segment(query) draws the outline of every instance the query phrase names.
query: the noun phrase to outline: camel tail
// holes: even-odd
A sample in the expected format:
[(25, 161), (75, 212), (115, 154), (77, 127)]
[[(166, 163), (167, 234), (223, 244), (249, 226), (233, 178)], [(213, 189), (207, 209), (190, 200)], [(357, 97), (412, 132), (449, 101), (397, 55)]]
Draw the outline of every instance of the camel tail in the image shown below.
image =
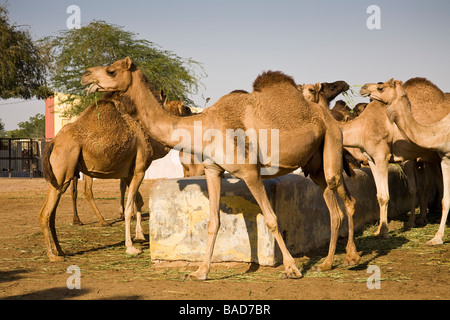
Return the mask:
[(43, 165), (43, 172), (45, 180), (52, 184), (52, 185), (56, 187), (57, 183), (55, 175), (54, 175), (50, 161), (50, 157), (53, 150), (54, 144), (52, 140), (51, 142), (47, 143), (44, 150), (43, 159), (42, 157)]
[[(354, 160), (357, 164), (356, 158), (355, 160), (352, 155), (344, 149), (343, 156), (343, 168), (346, 174), (350, 177), (354, 176), (355, 174), (355, 172), (350, 165), (350, 161), (349, 158)], [(355, 166), (360, 167), (359, 163)]]

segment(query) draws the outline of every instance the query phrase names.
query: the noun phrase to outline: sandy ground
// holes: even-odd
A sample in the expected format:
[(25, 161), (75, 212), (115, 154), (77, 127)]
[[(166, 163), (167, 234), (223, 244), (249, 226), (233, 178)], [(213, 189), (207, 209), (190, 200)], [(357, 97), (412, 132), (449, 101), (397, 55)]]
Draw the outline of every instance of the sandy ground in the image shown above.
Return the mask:
[[(150, 261), (148, 241), (138, 245), (145, 251), (136, 257), (125, 254), (124, 241), (124, 223), (118, 219), (119, 197), (119, 180), (95, 180), (94, 191), (100, 211), (112, 223), (112, 227), (100, 227), (87, 202), (82, 194), (83, 182), (79, 183), (79, 213), (84, 226), (72, 226), (72, 204), (69, 192), (63, 195), (58, 208), (56, 222), (58, 235), (63, 249), (67, 255), (65, 262), (52, 263), (47, 260), (42, 233), (38, 222), (37, 215), (46, 197), (47, 183), (42, 179), (6, 179), (0, 179), (0, 299), (156, 299), (160, 300), (211, 299), (243, 299), (247, 300), (272, 299), (288, 300), (295, 299), (450, 299), (450, 259), (448, 230), (442, 246), (426, 247), (425, 241), (431, 239), (437, 230), (440, 214), (429, 215), (429, 223), (426, 227), (403, 230), (404, 219), (390, 222), (390, 239), (378, 239), (372, 236), (375, 226), (370, 225), (357, 234), (356, 245), (362, 257), (359, 266), (348, 268), (343, 265), (346, 239), (340, 240), (333, 270), (322, 273), (313, 272), (311, 267), (319, 263), (326, 255), (327, 247), (313, 255), (294, 258), (304, 276), (301, 280), (286, 280), (281, 278), (283, 267), (261, 267), (257, 265), (244, 263), (221, 263), (213, 264), (209, 280), (201, 282), (183, 280), (186, 274), (196, 269), (199, 263)], [(68, 290), (67, 281), (72, 274), (67, 273), (67, 268), (73, 264), (80, 268), (81, 289)], [(376, 265), (381, 274), (380, 289), (369, 289), (366, 282), (373, 273), (367, 273), (369, 265)], [(148, 191), (152, 181), (145, 181), (141, 189), (145, 201), (148, 201)], [(148, 237), (148, 209), (144, 215), (144, 230)]]

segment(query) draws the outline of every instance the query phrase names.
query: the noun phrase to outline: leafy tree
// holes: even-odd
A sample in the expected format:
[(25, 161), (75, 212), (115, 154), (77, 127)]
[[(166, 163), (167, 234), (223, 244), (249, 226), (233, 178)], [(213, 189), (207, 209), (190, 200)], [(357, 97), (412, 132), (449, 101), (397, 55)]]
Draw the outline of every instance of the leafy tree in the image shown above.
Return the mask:
[(28, 121), (20, 122), (18, 125), (19, 129), (7, 131), (7, 136), (10, 138), (45, 138), (45, 116), (39, 113), (34, 116), (30, 117)]
[[(46, 48), (47, 56), (51, 65), (51, 83), (55, 91), (63, 92), (70, 95), (67, 102), (72, 102), (72, 108), (66, 111), (65, 117), (81, 113), (95, 99), (91, 96), (85, 96), (85, 91), (80, 83), (81, 75), (89, 67), (111, 64), (115, 61), (129, 56), (144, 73), (157, 90), (163, 89), (170, 100), (181, 99), (188, 103), (193, 103), (189, 98), (189, 94), (195, 94), (201, 84), (200, 78), (206, 76), (200, 64), (192, 59), (184, 59), (169, 51), (163, 50), (155, 44), (147, 40), (139, 39), (135, 33), (123, 30), (120, 26), (109, 24), (104, 21), (94, 21), (78, 29), (60, 30), (57, 36), (47, 37), (41, 40), (42, 47)], [(81, 103), (78, 101), (81, 95)], [(98, 98), (101, 94), (96, 93)]]
[(42, 98), (46, 98), (50, 93), (46, 86), (46, 62), (40, 51), (31, 38), (29, 31), (14, 25), (10, 25), (6, 5), (0, 5), (0, 99), (18, 98), (29, 99), (33, 97)]
[(5, 127), (5, 126), (2, 120), (0, 118), (0, 138), (2, 138), (6, 136)]

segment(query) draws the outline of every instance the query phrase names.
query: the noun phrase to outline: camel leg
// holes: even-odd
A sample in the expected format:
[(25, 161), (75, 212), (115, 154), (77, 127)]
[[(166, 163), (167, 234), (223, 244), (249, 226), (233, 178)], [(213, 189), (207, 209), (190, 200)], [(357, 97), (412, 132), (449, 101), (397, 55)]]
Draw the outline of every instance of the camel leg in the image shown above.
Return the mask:
[(88, 201), (98, 220), (101, 226), (111, 226), (111, 224), (106, 221), (99, 211), (95, 203), (93, 193), (93, 178), (85, 175), (85, 188), (84, 192), (86, 200)]
[[(439, 167), (434, 163), (424, 163), (423, 170), (418, 171), (418, 182), (420, 182), (419, 194), (419, 198), (420, 212), (419, 217), (416, 218), (416, 225), (423, 226), (427, 225), (428, 202), (429, 200), (429, 190), (432, 190), (436, 181), (440, 184), (442, 180)], [(436, 177), (434, 176), (433, 165), (437, 170), (438, 174)], [(439, 179), (435, 178), (439, 177)]]
[(282, 253), (285, 272), (284, 277), (292, 279), (297, 279), (302, 277), (302, 275), (296, 266), (295, 261), (289, 252), (281, 235), (278, 229), (277, 218), (271, 206), (260, 175), (258, 171), (255, 170), (246, 176), (244, 179), (248, 187), (261, 209), (265, 220), (265, 224), (272, 233)]
[(408, 160), (404, 163), (403, 167), (405, 174), (407, 177), (408, 186), (408, 190), (410, 198), (410, 215), (408, 220), (405, 224), (405, 228), (413, 228), (415, 225), (415, 211), (417, 200), (417, 196), (416, 198), (418, 187), (418, 175), (416, 175), (418, 169), (416, 160)]
[(123, 179), (121, 179), (120, 182), (120, 195), (121, 195), (120, 199), (119, 218), (119, 219), (124, 220), (125, 204), (125, 194), (127, 186), (127, 182)]
[(45, 202), (38, 215), (40, 224), (42, 230), (47, 251), (47, 256), (51, 262), (63, 261), (64, 260), (63, 256), (64, 254), (57, 240), (55, 224), (56, 209), (58, 205), (62, 192), (50, 185), (47, 197)]
[(338, 195), (344, 203), (347, 215), (348, 221), (348, 239), (346, 247), (346, 255), (345, 264), (349, 266), (356, 265), (360, 262), (360, 257), (357, 252), (356, 247), (354, 240), (354, 221), (353, 219), (355, 211), (355, 199), (353, 198), (348, 190), (342, 177), (341, 178), (343, 183), (338, 186), (336, 191)]
[(141, 211), (142, 213), (142, 207), (144, 206), (144, 202), (142, 196), (138, 190), (136, 193), (135, 205), (136, 213), (136, 234), (134, 239), (132, 239), (136, 242), (137, 241), (145, 241), (145, 237), (143, 231), (142, 225), (141, 224), (142, 216)]
[(332, 269), (337, 242), (339, 230), (341, 224), (343, 219), (343, 213), (339, 206), (336, 198), (333, 191), (328, 186), (325, 179), (323, 172), (318, 173), (320, 174), (312, 174), (311, 178), (322, 190), (324, 199), (329, 211), (330, 217), (330, 232), (331, 230), (330, 238), (328, 254), (326, 258), (322, 263), (318, 265), (313, 268), (314, 271), (326, 271)]
[(389, 194), (388, 177), (388, 162), (380, 159), (380, 160), (374, 162), (368, 161), (375, 181), (377, 192), (377, 199), (379, 204), (380, 212), (380, 221), (378, 229), (375, 233), (375, 235), (384, 238), (389, 238), (388, 231), (388, 220), (387, 216), (388, 212)]
[(323, 196), (329, 210), (330, 216), (330, 226), (331, 232), (328, 256), (323, 263), (315, 267), (316, 271), (330, 270), (332, 267), (340, 227), (344, 214), (339, 206), (334, 191), (340, 197), (344, 204), (348, 220), (348, 239), (346, 249), (346, 265), (355, 265), (359, 262), (360, 257), (357, 253), (354, 241), (354, 225), (353, 218), (355, 210), (355, 200), (350, 194), (345, 184), (342, 174), (343, 170), (342, 155), (342, 137), (340, 131), (331, 131), (326, 133), (323, 154), (323, 171), (315, 175), (311, 176), (316, 184), (317, 184), (323, 189)]
[(440, 225), (438, 230), (433, 239), (432, 239), (425, 244), (430, 245), (436, 245), (443, 244), (443, 238), (447, 219), (448, 213), (450, 209), (450, 157), (443, 157), (441, 161), (442, 174), (443, 178), (443, 188), (442, 211), (442, 215)]
[(81, 226), (83, 224), (79, 218), (77, 210), (77, 201), (78, 189), (77, 191), (78, 183), (78, 178), (76, 175), (72, 181), (72, 199), (74, 215), (73, 216), (73, 220), (72, 224), (75, 225)]
[(142, 252), (142, 250), (135, 248), (132, 241), (130, 232), (131, 226), (131, 217), (133, 210), (137, 191), (144, 177), (145, 172), (138, 172), (140, 173), (135, 173), (129, 185), (128, 196), (125, 209), (125, 238), (126, 252), (133, 255), (138, 254)]
[(221, 187), (221, 179), (223, 170), (209, 168), (205, 170), (209, 200), (210, 210), (209, 214), (207, 247), (204, 261), (197, 270), (189, 275), (189, 279), (202, 280), (206, 280), (208, 274), (210, 269), (211, 260), (215, 243), (219, 229), (220, 223), (219, 211)]

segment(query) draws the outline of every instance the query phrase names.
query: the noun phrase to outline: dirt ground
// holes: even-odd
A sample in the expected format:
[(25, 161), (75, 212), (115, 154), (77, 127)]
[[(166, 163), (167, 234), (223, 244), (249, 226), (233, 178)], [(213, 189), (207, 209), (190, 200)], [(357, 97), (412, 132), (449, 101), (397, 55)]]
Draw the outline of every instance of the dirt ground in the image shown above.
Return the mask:
[[(111, 227), (100, 227), (82, 193), (83, 181), (79, 182), (79, 213), (84, 226), (72, 226), (72, 205), (70, 193), (66, 192), (59, 204), (56, 221), (58, 235), (63, 249), (67, 255), (65, 262), (52, 263), (47, 260), (42, 233), (38, 222), (37, 215), (46, 197), (47, 183), (42, 179), (0, 179), (0, 299), (156, 299), (160, 300), (235, 299), (255, 300), (264, 299), (438, 299), (450, 299), (450, 259), (448, 230), (442, 246), (426, 247), (425, 241), (432, 238), (438, 227), (440, 214), (429, 215), (429, 223), (426, 227), (403, 230), (404, 218), (390, 222), (390, 239), (378, 239), (371, 235), (377, 226), (369, 225), (357, 234), (356, 245), (362, 257), (359, 266), (348, 268), (343, 265), (346, 239), (340, 240), (333, 270), (322, 273), (313, 272), (311, 268), (326, 256), (327, 247), (313, 255), (294, 258), (304, 276), (301, 280), (286, 280), (281, 278), (283, 267), (265, 267), (244, 263), (219, 263), (213, 264), (209, 280), (202, 282), (184, 280), (186, 274), (196, 269), (199, 263), (150, 261), (148, 241), (138, 245), (145, 251), (136, 257), (125, 254), (124, 244), (124, 223), (118, 220), (119, 196), (119, 180), (96, 180), (94, 184), (94, 194), (102, 214), (113, 223)], [(68, 290), (66, 283), (71, 274), (66, 272), (70, 265), (78, 265), (81, 273), (81, 289)], [(378, 265), (381, 278), (380, 289), (369, 289), (366, 282), (373, 273), (366, 273), (370, 265)], [(148, 201), (148, 191), (152, 181), (145, 181), (141, 189), (145, 201)], [(144, 231), (148, 236), (148, 210), (144, 210)]]

